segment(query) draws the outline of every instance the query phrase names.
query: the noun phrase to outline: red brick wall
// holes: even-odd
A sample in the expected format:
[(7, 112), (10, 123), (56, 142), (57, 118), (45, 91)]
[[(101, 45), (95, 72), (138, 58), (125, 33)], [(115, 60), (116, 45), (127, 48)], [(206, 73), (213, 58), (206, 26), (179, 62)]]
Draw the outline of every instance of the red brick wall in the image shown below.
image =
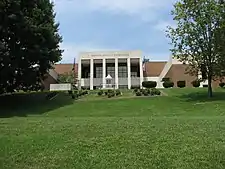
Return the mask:
[(173, 65), (172, 65), (170, 69), (166, 75), (165, 77), (167, 78), (171, 78), (169, 79), (174, 82), (174, 87), (177, 87), (177, 81), (186, 81), (186, 87), (192, 87), (192, 86), (191, 82), (197, 79), (197, 77), (193, 76), (191, 76), (191, 75), (187, 73), (186, 69), (188, 66), (189, 65), (181, 64), (175, 64)]

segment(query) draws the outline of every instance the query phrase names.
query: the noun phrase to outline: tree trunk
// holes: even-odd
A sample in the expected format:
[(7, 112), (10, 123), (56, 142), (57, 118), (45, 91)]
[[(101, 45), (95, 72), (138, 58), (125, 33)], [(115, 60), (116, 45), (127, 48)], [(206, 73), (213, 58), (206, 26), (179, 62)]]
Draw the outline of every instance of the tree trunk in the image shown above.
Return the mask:
[(208, 79), (208, 97), (211, 98), (213, 97), (212, 86), (212, 77), (209, 76)]

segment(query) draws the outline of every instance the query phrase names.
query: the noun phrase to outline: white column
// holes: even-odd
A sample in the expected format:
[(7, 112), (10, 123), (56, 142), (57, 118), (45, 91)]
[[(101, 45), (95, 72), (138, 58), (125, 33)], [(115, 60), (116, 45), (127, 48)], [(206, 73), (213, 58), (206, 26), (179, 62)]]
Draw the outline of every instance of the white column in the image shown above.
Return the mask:
[(127, 63), (128, 77), (128, 89), (131, 89), (131, 67), (130, 58), (127, 58)]
[(143, 59), (139, 58), (140, 72), (140, 88), (142, 88), (143, 76), (143, 69), (142, 60)]
[(93, 59), (90, 59), (90, 90), (93, 90), (93, 78), (94, 72), (93, 74), (94, 70), (93, 71), (94, 66)]
[(81, 65), (82, 61), (83, 60), (79, 59), (78, 64), (78, 89), (81, 89), (81, 79), (82, 75), (81, 77), (82, 73), (81, 71), (82, 71), (81, 67), (82, 69), (82, 63)]
[(105, 88), (106, 81), (105, 77), (106, 79), (106, 60), (104, 57), (102, 60), (102, 64), (103, 70), (102, 71), (103, 75), (102, 78), (102, 82), (103, 86), (101, 87)]
[(115, 58), (115, 88), (118, 89), (119, 88), (118, 81), (118, 58)]

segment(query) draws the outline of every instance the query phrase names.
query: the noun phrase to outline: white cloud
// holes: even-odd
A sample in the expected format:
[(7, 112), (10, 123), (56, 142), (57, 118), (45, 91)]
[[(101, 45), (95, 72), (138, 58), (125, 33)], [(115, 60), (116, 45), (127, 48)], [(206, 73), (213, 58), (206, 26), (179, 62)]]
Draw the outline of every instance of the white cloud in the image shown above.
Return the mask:
[[(69, 16), (76, 17), (81, 17), (87, 13), (92, 13), (96, 11), (102, 11), (107, 12), (113, 14), (122, 14), (131, 16), (137, 18), (139, 18), (141, 22), (148, 22), (155, 21), (159, 20), (158, 24), (152, 26), (156, 29), (161, 31), (170, 23), (166, 21), (160, 21), (161, 13), (167, 11), (168, 15), (175, 0), (52, 0), (55, 4), (55, 10), (58, 16), (59, 15), (61, 19), (63, 19)], [(62, 62), (66, 62), (69, 63), (73, 62), (74, 57), (78, 56), (79, 52), (84, 51), (92, 51), (115, 50), (120, 50), (118, 49), (111, 49), (104, 46), (98, 45), (94, 42), (90, 42), (79, 44), (63, 42), (63, 44), (61, 44), (61, 48), (65, 50), (63, 54)], [(154, 59), (157, 54), (153, 54)], [(165, 58), (164, 54), (161, 55)], [(160, 56), (158, 58), (162, 57)]]
[(71, 13), (75, 14), (76, 13), (80, 13), (98, 11), (105, 11), (115, 13), (124, 13), (124, 14), (137, 16), (146, 20), (150, 17), (150, 18), (154, 18), (157, 19), (157, 10), (167, 9), (171, 9), (170, 8), (175, 1), (176, 0), (81, 0), (52, 0), (55, 4), (55, 6), (56, 12), (61, 14), (64, 13)]

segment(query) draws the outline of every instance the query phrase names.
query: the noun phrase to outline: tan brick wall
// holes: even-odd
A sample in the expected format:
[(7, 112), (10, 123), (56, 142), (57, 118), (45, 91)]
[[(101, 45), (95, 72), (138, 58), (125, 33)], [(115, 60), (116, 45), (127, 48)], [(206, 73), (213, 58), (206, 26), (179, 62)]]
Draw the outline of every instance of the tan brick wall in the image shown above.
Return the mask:
[(144, 77), (155, 77), (159, 76), (163, 69), (166, 63), (167, 62), (147, 62), (146, 64), (145, 62), (145, 67), (146, 71), (144, 73)]

